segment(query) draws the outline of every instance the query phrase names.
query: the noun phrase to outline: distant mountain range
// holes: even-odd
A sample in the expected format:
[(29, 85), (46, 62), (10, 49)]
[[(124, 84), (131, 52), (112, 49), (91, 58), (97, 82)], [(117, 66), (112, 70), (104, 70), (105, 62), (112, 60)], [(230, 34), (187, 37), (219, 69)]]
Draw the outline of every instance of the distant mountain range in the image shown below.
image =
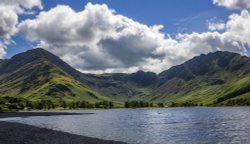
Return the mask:
[(23, 97), (33, 101), (47, 99), (51, 100), (55, 102), (62, 100), (69, 101), (84, 100), (92, 102), (105, 101), (103, 100), (112, 101), (118, 105), (122, 105), (124, 101), (130, 101), (134, 100), (152, 102), (163, 102), (169, 105), (174, 103), (178, 104), (187, 103), (187, 102), (202, 105), (246, 105), (250, 100), (250, 58), (235, 53), (218, 51), (204, 55), (197, 56), (182, 64), (171, 68), (158, 74), (140, 71), (130, 74), (119, 73), (103, 74), (98, 75), (94, 74), (84, 74), (76, 70), (56, 56), (41, 48), (37, 48), (15, 55), (10, 59), (0, 60), (0, 96), (4, 97), (8, 96), (13, 97)]

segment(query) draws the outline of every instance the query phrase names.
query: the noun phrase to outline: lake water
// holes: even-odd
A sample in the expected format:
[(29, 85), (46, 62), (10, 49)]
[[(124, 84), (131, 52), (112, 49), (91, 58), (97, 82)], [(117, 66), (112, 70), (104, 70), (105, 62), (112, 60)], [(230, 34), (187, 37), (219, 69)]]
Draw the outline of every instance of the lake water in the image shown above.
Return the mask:
[(128, 109), (106, 110), (95, 110), (73, 111), (80, 113), (93, 112), (97, 114), (85, 115), (64, 116), (34, 117), (12, 119), (14, 118), (8, 120), (11, 121), (48, 128), (81, 135), (103, 139), (121, 141), (133, 144), (194, 144), (219, 143), (224, 144), (237, 143), (250, 144), (250, 107), (216, 107), (212, 108), (173, 108), (151, 109)]

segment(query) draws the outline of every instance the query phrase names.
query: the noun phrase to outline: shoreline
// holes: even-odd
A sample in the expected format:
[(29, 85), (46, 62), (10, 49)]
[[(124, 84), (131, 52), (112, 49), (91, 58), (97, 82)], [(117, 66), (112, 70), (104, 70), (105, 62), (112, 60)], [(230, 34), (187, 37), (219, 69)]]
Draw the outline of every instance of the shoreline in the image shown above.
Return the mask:
[[(94, 113), (79, 113), (75, 111), (100, 110), (112, 110), (129, 109), (162, 109), (167, 108), (165, 109), (178, 108), (226, 108), (230, 107), (234, 108), (241, 107), (250, 107), (250, 106), (246, 105), (244, 106), (236, 105), (234, 106), (190, 106), (182, 107), (184, 106), (172, 107), (144, 107), (126, 108), (121, 108), (103, 109), (55, 109), (45, 110), (47, 109), (41, 110), (34, 110), (28, 111), (24, 110), (18, 111), (0, 111), (0, 120), (1, 118), (16, 117), (21, 117), (38, 116), (45, 116), (62, 115), (81, 115), (96, 114)], [(71, 111), (73, 112), (70, 112)]]
[(0, 119), (3, 118), (19, 117), (23, 117), (38, 116), (52, 116), (67, 115), (83, 115), (96, 114), (94, 113), (82, 113), (66, 112), (48, 112), (50, 111), (46, 112), (47, 111), (40, 112), (36, 112), (32, 111), (34, 112), (30, 111), (32, 112), (1, 112), (0, 115)]
[[(101, 139), (84, 136), (53, 130), (45, 128), (41, 128), (34, 126), (13, 122), (4, 121), (0, 121), (0, 143), (3, 144), (19, 144), (23, 143), (28, 144), (126, 144), (123, 142), (121, 142), (109, 140), (103, 140)], [(64, 115), (82, 115), (95, 114), (93, 113), (77, 113), (57, 112), (8, 112), (4, 113), (0, 113), (0, 118), (22, 117), (37, 116), (43, 116)]]
[(57, 131), (45, 128), (41, 128), (24, 124), (17, 123), (11, 122), (0, 121), (0, 128), (1, 126), (0, 133), (0, 143), (5, 144), (19, 144), (23, 143), (28, 144), (124, 144), (126, 143), (116, 141), (106, 140), (102, 140), (97, 138), (93, 138), (79, 135), (72, 134), (65, 132)]

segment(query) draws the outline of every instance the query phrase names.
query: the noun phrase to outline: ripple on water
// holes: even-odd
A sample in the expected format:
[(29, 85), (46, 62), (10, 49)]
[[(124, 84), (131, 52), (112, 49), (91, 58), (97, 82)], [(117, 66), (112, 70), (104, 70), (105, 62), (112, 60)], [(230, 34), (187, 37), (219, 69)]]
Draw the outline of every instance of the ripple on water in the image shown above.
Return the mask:
[(27, 124), (68, 132), (76, 134), (104, 139), (122, 141), (134, 144), (136, 143), (141, 144), (145, 144), (176, 143), (180, 144), (185, 143), (185, 144), (202, 143), (220, 143), (224, 144), (235, 143), (250, 143), (250, 107), (239, 107), (233, 108), (229, 107), (223, 108), (218, 107), (216, 108), (180, 108), (146, 109), (130, 109), (86, 111), (77, 111), (82, 113), (91, 112), (97, 113), (93, 115), (60, 116), (40, 117), (32, 117), (17, 119), (10, 119), (10, 120)]

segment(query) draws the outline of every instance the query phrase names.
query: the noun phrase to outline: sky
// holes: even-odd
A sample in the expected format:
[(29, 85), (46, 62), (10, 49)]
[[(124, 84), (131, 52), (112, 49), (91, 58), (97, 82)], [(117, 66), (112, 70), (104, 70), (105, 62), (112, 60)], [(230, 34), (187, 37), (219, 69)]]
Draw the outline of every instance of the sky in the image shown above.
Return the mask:
[(242, 55), (249, 55), (250, 37), (250, 0), (145, 0), (141, 1), (129, 0), (124, 1), (110, 0), (95, 0), (91, 1), (81, 0), (0, 0), (0, 59), (7, 59), (18, 53), (31, 49), (39, 47), (43, 48), (58, 56), (73, 67), (82, 72), (89, 73), (103, 73), (120, 72), (131, 73), (139, 70), (152, 71), (158, 73), (171, 67), (180, 64), (197, 55), (218, 51), (228, 51), (238, 53)]

